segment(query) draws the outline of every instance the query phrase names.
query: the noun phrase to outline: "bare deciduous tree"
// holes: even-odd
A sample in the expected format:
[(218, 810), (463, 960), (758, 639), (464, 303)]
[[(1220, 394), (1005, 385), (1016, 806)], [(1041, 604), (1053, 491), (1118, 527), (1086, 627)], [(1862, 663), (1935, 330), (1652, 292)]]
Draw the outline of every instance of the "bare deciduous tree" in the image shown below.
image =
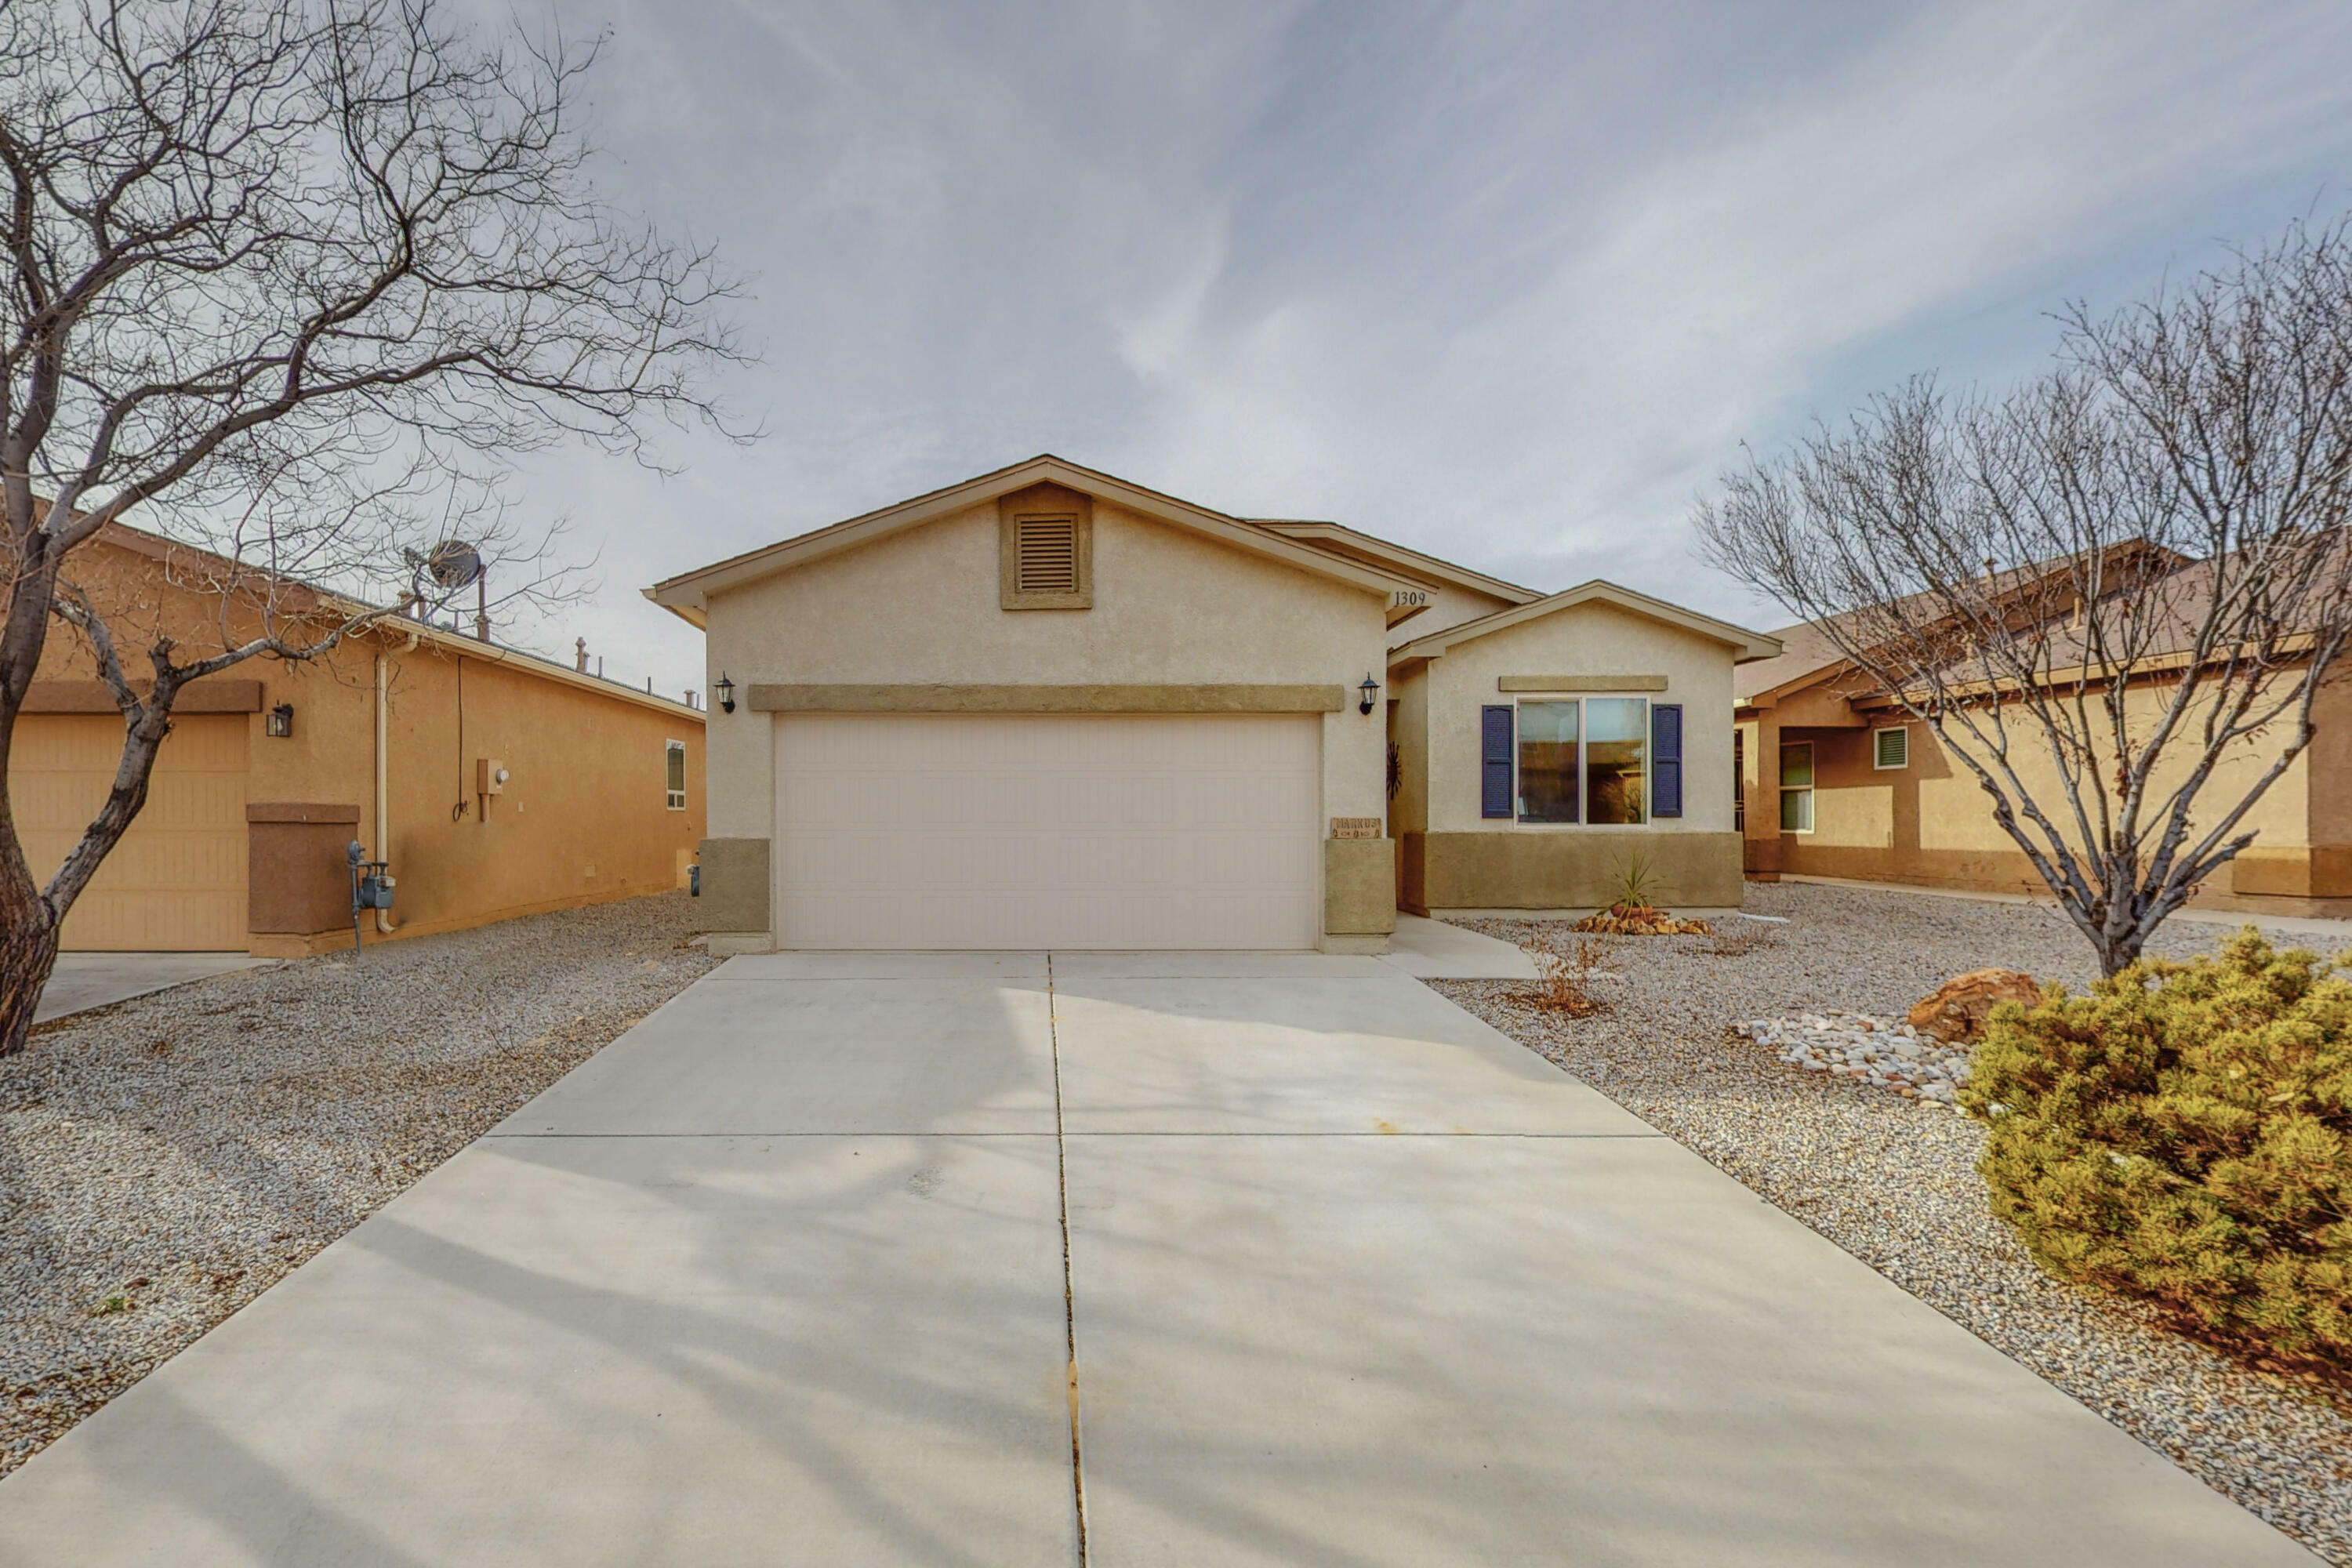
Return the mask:
[(2051, 369), (2003, 395), (1950, 395), (1927, 378), (1873, 401), (1842, 427), (1818, 426), (1786, 453), (1730, 473), (1697, 513), (1698, 532), (1717, 562), (1825, 632), (1854, 681), (1921, 720), (1984, 790), (1995, 822), (2023, 853), (2112, 973), (2135, 958), (2158, 924), (2256, 839), (2249, 813), (2311, 743), (2315, 700), (2352, 634), (2352, 227), (2294, 226), (2280, 239), (2106, 317), (2075, 305), (2061, 314), (2061, 347)]
[[(571, 437), (643, 458), (654, 423), (719, 418), (697, 384), (715, 363), (741, 357), (720, 314), (732, 289), (707, 252), (626, 225), (595, 197), (573, 110), (596, 46), (474, 34), (430, 0), (0, 0), (0, 521), (8, 597), (0, 633), (0, 770), (55, 620), (80, 636), (124, 719), (124, 744), (107, 801), (46, 885), (36, 880), (5, 799), (0, 797), (0, 1055), (22, 1048), (68, 910), (139, 812), (178, 696), (187, 684), (250, 658), (316, 659), (381, 616), (415, 582), (410, 551), (442, 532), (450, 506), (477, 507), (512, 455)], [(131, 519), (234, 562), (217, 646), (185, 650), (157, 631), (131, 648), (74, 574), (75, 555), (114, 521)], [(538, 553), (515, 530), (489, 527), (484, 542), (508, 555)]]

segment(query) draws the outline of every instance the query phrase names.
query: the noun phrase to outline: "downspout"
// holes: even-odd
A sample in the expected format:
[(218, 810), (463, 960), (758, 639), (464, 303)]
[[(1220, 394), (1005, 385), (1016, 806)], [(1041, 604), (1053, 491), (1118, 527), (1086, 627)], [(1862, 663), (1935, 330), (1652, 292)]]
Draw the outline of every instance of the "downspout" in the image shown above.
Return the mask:
[[(379, 858), (390, 860), (388, 742), (389, 656), (380, 648), (374, 658), (374, 805)], [(387, 911), (378, 908), (373, 913), (377, 931), (385, 936), (395, 931)], [(420, 640), (417, 632), (410, 630), (404, 652), (415, 649)]]

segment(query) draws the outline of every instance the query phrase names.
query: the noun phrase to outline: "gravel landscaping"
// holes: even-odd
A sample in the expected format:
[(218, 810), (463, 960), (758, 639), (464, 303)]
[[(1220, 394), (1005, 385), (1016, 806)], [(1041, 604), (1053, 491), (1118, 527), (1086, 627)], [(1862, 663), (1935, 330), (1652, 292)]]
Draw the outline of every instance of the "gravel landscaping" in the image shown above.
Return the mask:
[[(1755, 1040), (1732, 1026), (1778, 1019), (1893, 1019), (1953, 973), (1997, 964), (2083, 986), (2096, 973), (2088, 945), (2052, 909), (1824, 886), (1750, 886), (1748, 910), (1789, 919), (1784, 926), (1727, 919), (1716, 936), (1617, 939), (1592, 991), (1606, 1011), (1580, 1020), (1534, 1007), (1525, 983), (1431, 980), (1431, 985), (1615, 1100), (1880, 1272), (2334, 1563), (2352, 1568), (2352, 1401), (2313, 1383), (2251, 1370), (2166, 1329), (2136, 1305), (2088, 1295), (2043, 1275), (1989, 1208), (1976, 1166), (1984, 1135), (1966, 1116), (1874, 1086), (1867, 1074), (1811, 1070), (1787, 1059), (1797, 1034)], [(2231, 928), (2173, 921), (2150, 950), (2171, 957), (2212, 951)], [(1471, 929), (1517, 942), (1536, 933), (1530, 921), (1463, 921)]]
[(683, 894), (664, 894), (400, 942), (368, 951), (225, 975), (58, 1021), (16, 1058), (0, 1059), (0, 1474), (4, 1474), (259, 1293), (716, 964), (700, 947), (688, 947), (691, 907)]

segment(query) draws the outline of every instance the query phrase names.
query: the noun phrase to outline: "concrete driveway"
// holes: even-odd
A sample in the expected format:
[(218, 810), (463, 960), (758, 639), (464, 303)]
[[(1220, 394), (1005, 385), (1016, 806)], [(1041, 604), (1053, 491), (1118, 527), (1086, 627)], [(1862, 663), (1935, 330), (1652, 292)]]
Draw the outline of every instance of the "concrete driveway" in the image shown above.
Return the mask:
[(2311, 1564), (2309, 1554), (1637, 1121), (1381, 960), (1307, 955), (788, 955), (732, 960), (0, 1485), (0, 1563), (100, 1564)]
[(37, 1023), (113, 1004), (215, 975), (266, 965), (277, 961), (232, 952), (68, 952), (59, 954), (35, 1011)]

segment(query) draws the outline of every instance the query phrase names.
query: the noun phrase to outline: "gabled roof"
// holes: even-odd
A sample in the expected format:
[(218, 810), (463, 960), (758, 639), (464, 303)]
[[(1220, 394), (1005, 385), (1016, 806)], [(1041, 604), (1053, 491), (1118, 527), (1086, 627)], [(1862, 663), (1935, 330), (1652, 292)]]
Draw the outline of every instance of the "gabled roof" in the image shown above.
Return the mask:
[(1350, 556), (1426, 581), (1430, 586), (1455, 586), (1502, 600), (1509, 606), (1528, 603), (1543, 596), (1539, 591), (1501, 580), (1329, 521), (1250, 519), (1252, 523), (1291, 539), (1305, 541), (1339, 554)]
[(1193, 531), (1241, 551), (1385, 595), (1420, 584), (1409, 576), (1296, 542), (1272, 531), (1045, 454), (1017, 464), (667, 579), (644, 592), (647, 598), (698, 626), (704, 625), (709, 594), (733, 588), (930, 522), (992, 499), (1045, 482), (1060, 484), (1164, 523)]
[[(1735, 678), (1735, 699), (1743, 707), (1770, 704), (1830, 678), (1854, 670), (1829, 629), (1833, 625), (1850, 628), (1859, 617), (1853, 612), (1782, 627), (1769, 634), (1785, 645), (1782, 656), (1741, 668)], [(2006, 569), (1989, 580), (2001, 602), (2039, 613), (2043, 617), (2072, 611), (2071, 589), (2077, 558), (2062, 556)], [(2189, 564), (2186, 556), (2144, 540), (2131, 540), (2104, 548), (2111, 560), (2104, 565), (2122, 591), (2128, 591), (2137, 573), (2149, 569), (2160, 574), (2178, 572)], [(1919, 592), (1893, 602), (1892, 614), (1915, 626), (1938, 623), (1948, 615), (1943, 602), (1932, 592)]]
[(1783, 650), (1779, 640), (1602, 580), (1596, 580), (1446, 628), (1391, 650), (1391, 661), (1440, 657), (1455, 646), (1586, 604), (1602, 604), (1730, 646), (1735, 664), (1774, 658)]
[[(410, 647), (424, 645), (457, 657), (502, 665), (542, 679), (705, 724), (707, 713), (674, 699), (580, 670), (528, 650), (485, 640), (393, 612), (347, 594), (118, 521), (105, 524), (88, 542), (142, 556), (163, 568), (166, 583), (190, 593), (226, 593), (244, 582), (258, 581), (289, 592), (287, 606), (296, 615), (323, 609), (342, 619), (374, 614), (381, 616), (362, 630), (361, 637), (382, 643), (405, 642)], [(210, 584), (174, 580), (170, 574), (194, 569), (214, 574)]]

